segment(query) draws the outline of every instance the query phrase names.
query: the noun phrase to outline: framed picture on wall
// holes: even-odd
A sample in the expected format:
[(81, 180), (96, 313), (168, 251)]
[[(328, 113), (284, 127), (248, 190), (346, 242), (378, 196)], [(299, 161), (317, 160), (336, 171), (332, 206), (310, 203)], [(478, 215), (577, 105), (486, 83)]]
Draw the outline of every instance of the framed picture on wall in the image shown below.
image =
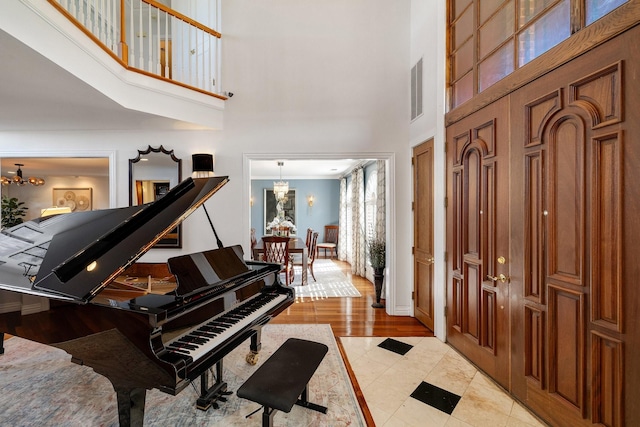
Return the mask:
[(88, 211), (92, 210), (92, 188), (53, 188), (53, 205), (59, 207), (69, 207), (72, 212), (79, 211)]
[[(273, 221), (277, 214), (277, 201), (273, 189), (264, 188), (264, 234), (270, 234), (269, 230), (267, 230), (267, 224)], [(285, 218), (296, 224), (296, 189), (290, 189), (287, 194), (287, 195), (282, 203)]]

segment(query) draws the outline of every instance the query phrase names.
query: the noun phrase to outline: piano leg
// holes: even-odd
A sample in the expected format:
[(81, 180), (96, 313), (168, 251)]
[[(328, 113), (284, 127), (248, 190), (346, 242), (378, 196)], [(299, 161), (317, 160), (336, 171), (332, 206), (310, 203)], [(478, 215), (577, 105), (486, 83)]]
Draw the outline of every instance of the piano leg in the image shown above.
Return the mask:
[(217, 401), (227, 402), (225, 396), (233, 393), (227, 391), (227, 383), (222, 381), (223, 373), (223, 359), (216, 363), (216, 382), (209, 388), (209, 370), (205, 371), (200, 377), (201, 381), (201, 393), (196, 403), (196, 407), (201, 410), (206, 411), (212, 406), (216, 409), (220, 408), (216, 402)]
[(144, 419), (144, 409), (146, 393), (146, 388), (135, 388), (115, 387), (114, 385), (117, 395), (119, 422), (120, 427), (132, 427), (137, 426), (142, 427)]
[(4, 345), (3, 347), (4, 341), (4, 333), (0, 333), (0, 354), (4, 354)]
[(251, 337), (250, 348), (250, 352), (247, 354), (245, 359), (248, 364), (252, 365), (256, 365), (258, 360), (258, 354), (261, 348), (261, 327), (258, 327), (255, 332)]

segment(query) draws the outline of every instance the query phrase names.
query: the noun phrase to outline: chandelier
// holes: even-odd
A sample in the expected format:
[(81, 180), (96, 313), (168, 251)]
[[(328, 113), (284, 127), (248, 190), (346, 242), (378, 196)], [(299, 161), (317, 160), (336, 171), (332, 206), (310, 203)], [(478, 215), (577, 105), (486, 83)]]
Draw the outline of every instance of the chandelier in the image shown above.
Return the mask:
[(283, 201), (286, 197), (289, 190), (289, 183), (282, 180), (282, 172), (281, 170), (284, 163), (279, 161), (278, 165), (280, 168), (280, 179), (278, 182), (274, 182), (273, 190), (275, 197), (277, 201)]
[(8, 185), (13, 184), (21, 186), (22, 185), (26, 185), (27, 183), (31, 184), (35, 186), (40, 186), (45, 184), (45, 180), (43, 178), (33, 177), (29, 177), (26, 181), (23, 177), (23, 173), (20, 167), (25, 164), (15, 164), (18, 168), (14, 177), (10, 178), (4, 176), (0, 177), (0, 181), (2, 185)]

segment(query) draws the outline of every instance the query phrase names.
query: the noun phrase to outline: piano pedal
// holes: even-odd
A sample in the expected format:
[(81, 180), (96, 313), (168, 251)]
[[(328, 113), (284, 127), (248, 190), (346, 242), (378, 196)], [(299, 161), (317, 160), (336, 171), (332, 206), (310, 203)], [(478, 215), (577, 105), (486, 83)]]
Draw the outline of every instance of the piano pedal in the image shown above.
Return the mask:
[(211, 387), (203, 391), (201, 395), (196, 402), (196, 408), (203, 411), (207, 411), (211, 406), (215, 409), (219, 409), (220, 407), (217, 402), (226, 402), (227, 400), (223, 396), (229, 395), (233, 393), (227, 390), (227, 386), (226, 382), (220, 382), (215, 384)]
[(246, 362), (251, 365), (256, 365), (258, 361), (259, 357), (259, 354), (256, 352), (251, 351), (251, 352), (246, 355)]

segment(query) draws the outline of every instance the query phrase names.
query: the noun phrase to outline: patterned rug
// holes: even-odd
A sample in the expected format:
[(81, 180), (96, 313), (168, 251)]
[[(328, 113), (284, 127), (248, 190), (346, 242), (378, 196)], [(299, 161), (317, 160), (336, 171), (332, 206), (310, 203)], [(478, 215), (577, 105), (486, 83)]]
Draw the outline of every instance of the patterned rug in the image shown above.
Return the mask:
[(301, 267), (295, 265), (295, 276), (293, 284), (296, 292), (296, 299), (300, 300), (305, 298), (314, 300), (332, 297), (361, 297), (360, 292), (356, 289), (348, 278), (344, 275), (339, 267), (329, 259), (317, 259), (314, 263), (314, 273), (317, 281), (314, 281), (310, 272), (308, 272), (308, 284), (304, 286), (301, 285)]
[[(23, 426), (118, 426), (116, 396), (109, 381), (89, 368), (71, 363), (69, 354), (61, 350), (13, 336), (5, 342), (5, 354), (0, 357), (0, 425)], [(324, 414), (294, 405), (290, 413), (277, 412), (273, 424), (280, 426), (366, 426), (335, 340), (329, 325), (265, 325), (262, 334), (262, 348), (257, 366), (250, 366), (244, 360), (249, 347), (248, 340), (224, 358), (224, 379), (228, 384), (228, 389), (234, 391), (288, 338), (295, 337), (324, 343), (330, 348), (309, 384), (309, 401), (328, 407), (328, 413)], [(144, 426), (261, 426), (262, 409), (247, 419), (246, 416), (259, 408), (259, 404), (237, 397), (234, 392), (217, 410), (212, 408), (205, 412), (195, 409), (198, 393), (194, 387), (185, 389), (175, 397), (155, 390), (147, 391)]]

